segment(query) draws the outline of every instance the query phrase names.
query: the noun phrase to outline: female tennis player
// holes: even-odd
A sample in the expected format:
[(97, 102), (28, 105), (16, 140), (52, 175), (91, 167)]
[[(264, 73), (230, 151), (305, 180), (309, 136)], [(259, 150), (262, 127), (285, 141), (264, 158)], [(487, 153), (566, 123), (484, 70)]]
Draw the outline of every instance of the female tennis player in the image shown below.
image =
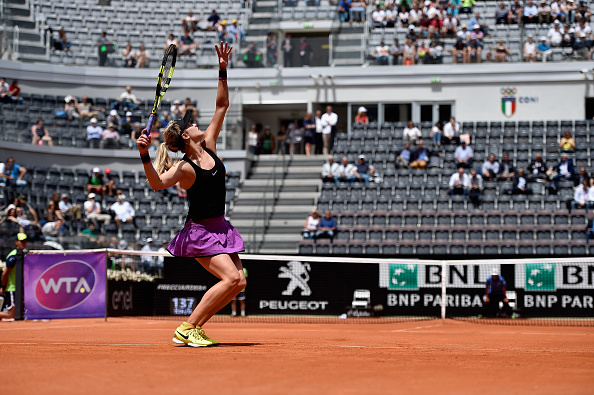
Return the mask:
[[(208, 290), (187, 321), (182, 323), (174, 333), (173, 342), (196, 347), (214, 346), (220, 343), (207, 337), (202, 328), (211, 317), (230, 302), (246, 285), (243, 269), (238, 253), (244, 250), (244, 243), (237, 230), (225, 220), (225, 167), (216, 154), (216, 143), (229, 103), (226, 68), (232, 48), (221, 41), (220, 48), (215, 45), (220, 66), (215, 115), (205, 132), (201, 130), (191, 121), (191, 112), (187, 111), (182, 121), (170, 121), (163, 134), (165, 142), (160, 145), (154, 167), (148, 154), (151, 138), (143, 133), (138, 139), (137, 143), (148, 181), (154, 190), (166, 189), (175, 185), (178, 181), (187, 192), (189, 204), (189, 210), (184, 228), (177, 234), (167, 248), (172, 255), (180, 257), (193, 257), (207, 270), (220, 279), (218, 283)], [(182, 151), (185, 155), (182, 160), (172, 163), (166, 148), (174, 152)]]

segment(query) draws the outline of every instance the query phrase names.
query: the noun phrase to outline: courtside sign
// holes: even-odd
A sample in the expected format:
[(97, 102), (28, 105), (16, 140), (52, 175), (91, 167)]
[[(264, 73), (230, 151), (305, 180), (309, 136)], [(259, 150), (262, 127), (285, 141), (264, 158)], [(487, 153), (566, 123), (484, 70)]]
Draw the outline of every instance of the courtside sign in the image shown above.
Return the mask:
[(91, 253), (57, 254), (29, 254), (25, 257), (24, 274), (25, 319), (78, 318), (105, 317), (106, 266), (105, 253), (99, 252), (89, 252)]

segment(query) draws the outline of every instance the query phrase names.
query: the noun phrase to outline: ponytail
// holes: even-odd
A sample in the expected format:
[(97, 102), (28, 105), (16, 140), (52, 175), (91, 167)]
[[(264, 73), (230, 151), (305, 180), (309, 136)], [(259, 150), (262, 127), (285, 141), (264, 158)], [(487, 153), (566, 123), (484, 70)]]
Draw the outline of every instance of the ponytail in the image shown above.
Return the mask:
[(156, 171), (159, 175), (163, 174), (173, 166), (173, 162), (169, 155), (166, 144), (161, 142), (158, 149), (156, 158), (154, 163)]

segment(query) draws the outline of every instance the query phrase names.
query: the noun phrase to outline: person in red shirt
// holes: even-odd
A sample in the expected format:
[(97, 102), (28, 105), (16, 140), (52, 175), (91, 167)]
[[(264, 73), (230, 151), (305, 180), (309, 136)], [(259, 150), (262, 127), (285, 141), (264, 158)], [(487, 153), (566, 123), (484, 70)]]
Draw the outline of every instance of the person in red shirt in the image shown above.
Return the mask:
[(15, 103), (19, 104), (22, 103), (23, 99), (20, 95), (21, 89), (18, 85), (18, 80), (13, 80), (12, 84), (9, 86), (9, 90), (8, 91), (1, 94), (0, 98), (2, 102), (7, 103)]

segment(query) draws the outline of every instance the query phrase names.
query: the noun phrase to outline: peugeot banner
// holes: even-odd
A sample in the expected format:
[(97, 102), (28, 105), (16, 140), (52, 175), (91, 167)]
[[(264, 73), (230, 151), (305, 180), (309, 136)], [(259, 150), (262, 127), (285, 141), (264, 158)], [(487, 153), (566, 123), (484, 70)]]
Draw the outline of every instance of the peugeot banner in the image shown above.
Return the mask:
[(89, 252), (87, 253), (49, 254), (29, 254), (25, 256), (24, 274), (25, 319), (78, 318), (105, 317), (106, 292), (106, 265), (105, 252)]

